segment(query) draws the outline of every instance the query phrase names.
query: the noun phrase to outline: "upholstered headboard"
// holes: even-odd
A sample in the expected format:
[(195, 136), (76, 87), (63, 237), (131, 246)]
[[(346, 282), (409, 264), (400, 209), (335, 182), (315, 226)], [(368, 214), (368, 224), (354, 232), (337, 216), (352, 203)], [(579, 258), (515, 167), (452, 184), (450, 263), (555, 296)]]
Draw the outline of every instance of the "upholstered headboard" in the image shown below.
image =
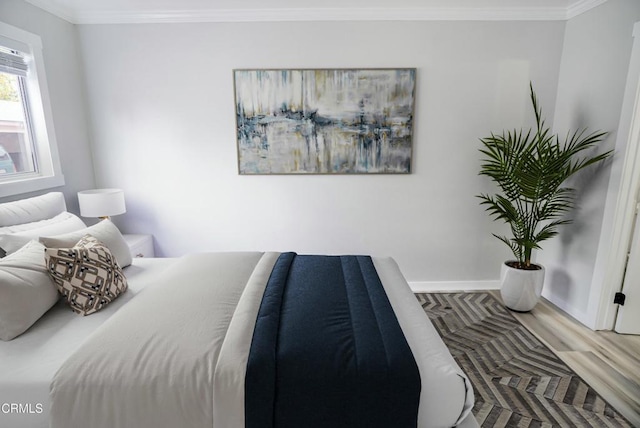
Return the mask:
[(51, 192), (43, 195), (11, 202), (0, 204), (0, 227), (5, 227), (19, 224), (35, 222), (55, 217), (57, 215), (66, 211), (66, 206), (64, 196), (61, 192)]

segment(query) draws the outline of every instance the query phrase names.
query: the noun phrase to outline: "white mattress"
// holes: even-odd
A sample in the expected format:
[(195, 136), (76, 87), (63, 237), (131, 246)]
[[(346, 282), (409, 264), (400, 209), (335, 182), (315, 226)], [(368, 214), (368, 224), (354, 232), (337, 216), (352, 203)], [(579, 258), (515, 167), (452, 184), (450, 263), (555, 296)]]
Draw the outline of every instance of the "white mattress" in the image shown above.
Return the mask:
[[(23, 428), (49, 428), (49, 385), (55, 373), (65, 360), (90, 336), (93, 331), (110, 317), (121, 307), (133, 298), (147, 286), (156, 282), (161, 272), (176, 259), (144, 258), (135, 258), (132, 265), (124, 269), (129, 285), (129, 290), (101, 311), (85, 317), (73, 313), (62, 299), (29, 329), (23, 334), (12, 341), (4, 342), (0, 341), (0, 427)], [(11, 412), (11, 403), (23, 405), (19, 413)]]

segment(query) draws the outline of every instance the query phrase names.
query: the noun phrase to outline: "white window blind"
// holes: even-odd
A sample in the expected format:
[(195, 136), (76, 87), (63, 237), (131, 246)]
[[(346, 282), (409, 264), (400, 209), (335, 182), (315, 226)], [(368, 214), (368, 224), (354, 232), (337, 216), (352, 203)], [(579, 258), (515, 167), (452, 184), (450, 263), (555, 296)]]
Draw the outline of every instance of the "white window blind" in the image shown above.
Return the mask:
[(4, 72), (21, 76), (26, 77), (28, 69), (28, 65), (25, 59), (24, 55), (17, 51), (12, 50), (6, 47), (0, 46), (0, 72)]

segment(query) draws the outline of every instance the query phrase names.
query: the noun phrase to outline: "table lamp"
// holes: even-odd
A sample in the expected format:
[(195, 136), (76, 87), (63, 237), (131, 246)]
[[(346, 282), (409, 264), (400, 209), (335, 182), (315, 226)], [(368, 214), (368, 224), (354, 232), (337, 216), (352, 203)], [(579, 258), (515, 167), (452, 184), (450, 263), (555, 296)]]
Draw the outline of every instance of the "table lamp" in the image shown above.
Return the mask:
[(78, 192), (78, 200), (80, 208), (80, 214), (84, 217), (98, 217), (101, 219), (107, 219), (111, 216), (122, 214), (126, 212), (124, 193), (122, 189), (99, 189), (87, 190)]

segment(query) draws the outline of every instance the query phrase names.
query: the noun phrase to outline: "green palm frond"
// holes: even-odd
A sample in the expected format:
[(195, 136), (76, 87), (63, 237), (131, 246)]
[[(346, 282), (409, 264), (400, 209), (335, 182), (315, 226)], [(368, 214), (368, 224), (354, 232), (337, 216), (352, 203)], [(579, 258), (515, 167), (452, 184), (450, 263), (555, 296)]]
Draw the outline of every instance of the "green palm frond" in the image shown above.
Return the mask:
[(536, 128), (527, 131), (517, 130), (506, 131), (499, 135), (493, 134), (480, 140), (482, 144), (480, 151), (483, 157), (479, 174), (489, 177), (501, 191), (493, 196), (485, 194), (477, 195), (481, 204), (495, 221), (502, 221), (510, 225), (513, 237), (495, 236), (509, 246), (520, 263), (529, 266), (532, 250), (541, 248), (539, 243), (558, 234), (558, 227), (571, 221), (562, 218), (574, 208), (574, 189), (561, 186), (570, 176), (587, 167), (602, 161), (612, 155), (612, 151), (594, 155), (585, 154), (606, 138), (607, 133), (599, 131), (587, 134), (586, 128), (568, 134), (563, 142), (546, 126), (536, 94), (530, 83), (530, 94), (536, 121)]
[(517, 244), (506, 237), (493, 234), (493, 236), (504, 242), (504, 243), (512, 249), (512, 251), (518, 260), (522, 259), (522, 247)]

